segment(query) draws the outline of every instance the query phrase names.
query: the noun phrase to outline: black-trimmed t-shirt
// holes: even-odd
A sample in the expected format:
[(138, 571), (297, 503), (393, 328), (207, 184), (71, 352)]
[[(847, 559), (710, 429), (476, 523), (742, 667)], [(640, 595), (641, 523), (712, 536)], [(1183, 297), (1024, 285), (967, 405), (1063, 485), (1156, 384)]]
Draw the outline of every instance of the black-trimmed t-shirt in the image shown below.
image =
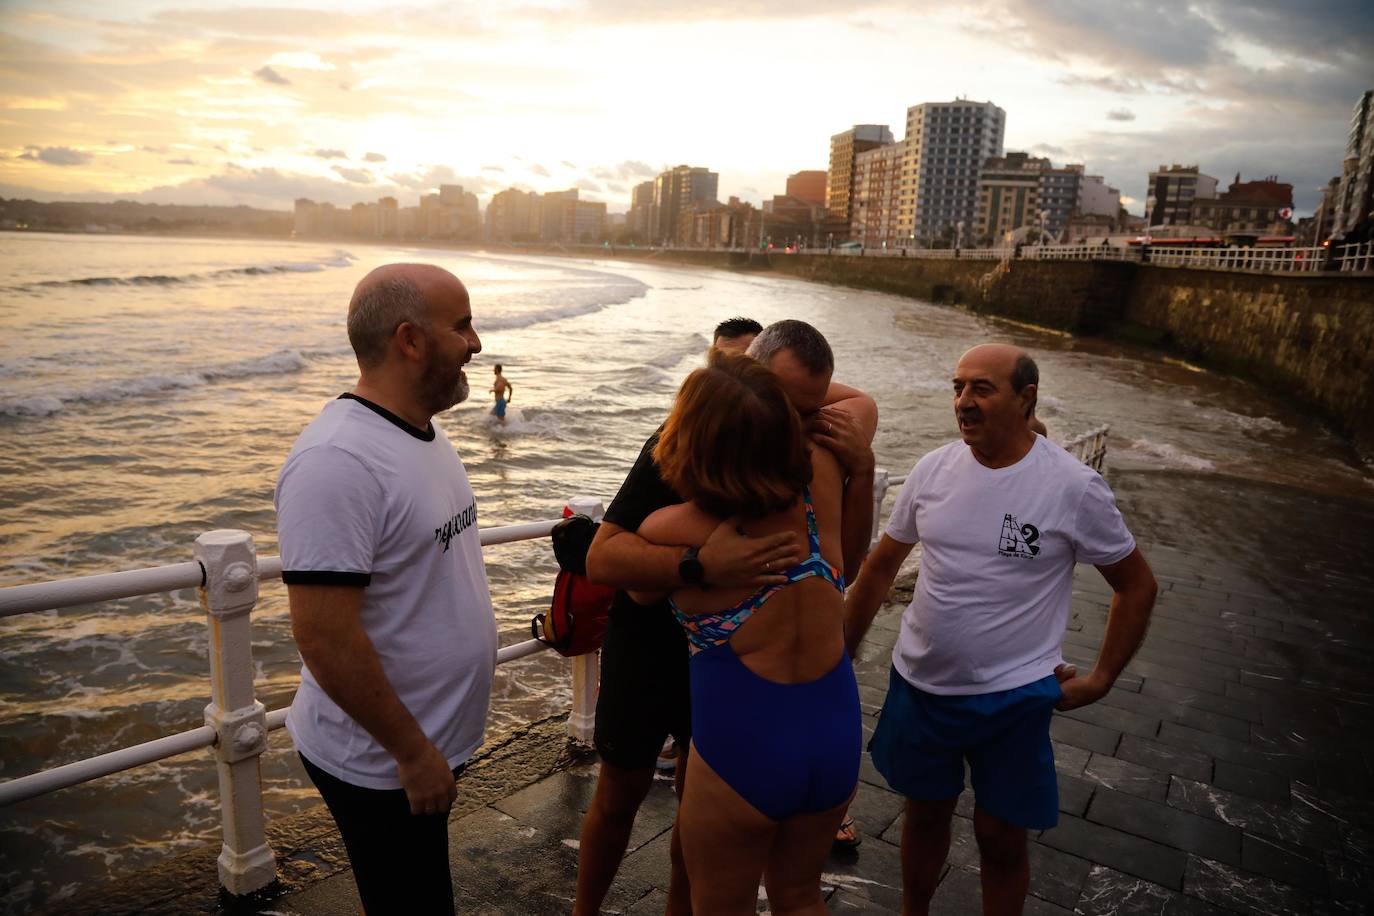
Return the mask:
[[(659, 509), (685, 501), (665, 480), (652, 456), (661, 431), (661, 426), (645, 443), (636, 461), (604, 516), (605, 520), (629, 531), (637, 531), (647, 517)], [(669, 625), (676, 632), (678, 627), (666, 600), (650, 605), (640, 605), (623, 591), (617, 591), (609, 614), (618, 624), (640, 627), (658, 627)]]

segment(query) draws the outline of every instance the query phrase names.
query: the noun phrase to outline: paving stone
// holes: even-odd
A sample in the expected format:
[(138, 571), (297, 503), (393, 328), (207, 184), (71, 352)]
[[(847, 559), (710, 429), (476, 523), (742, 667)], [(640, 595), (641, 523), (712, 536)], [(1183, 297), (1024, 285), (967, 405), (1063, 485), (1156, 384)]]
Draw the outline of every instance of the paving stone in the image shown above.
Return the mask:
[[(577, 850), (565, 844), (566, 831), (560, 828), (550, 832), (523, 823), (488, 806), (462, 818), (451, 828), (450, 857), (455, 886), (469, 899), (483, 902), (474, 911), (484, 913), (499, 913), (505, 901), (520, 900), (522, 913), (547, 914), (565, 913), (571, 908), (572, 884), (567, 877), (576, 875)], [(645, 881), (634, 893), (631, 899), (639, 899), (655, 885)], [(623, 870), (617, 877), (618, 886), (626, 879)]]
[(1217, 788), (1286, 806), (1290, 800), (1289, 781), (1285, 775), (1258, 770), (1228, 761), (1217, 761), (1212, 782)]
[(874, 907), (877, 912), (902, 912), (902, 890), (899, 847), (876, 839), (866, 840), (852, 861), (840, 862), (833, 859), (826, 865), (822, 875), (822, 887), (833, 887), (851, 901), (861, 901)]
[(1341, 844), (1340, 823), (1306, 805), (1286, 807), (1226, 791), (1213, 786), (1173, 776), (1169, 789), (1168, 805), (1241, 828), (1247, 832), (1311, 848), (1319, 853), (1338, 850)]
[(1112, 755), (1121, 739), (1121, 732), (1055, 714), (1051, 721), (1050, 733), (1053, 739), (1062, 743), (1104, 754)]
[(1079, 776), (1093, 754), (1091, 751), (1071, 745), (1051, 740), (1056, 771), (1062, 775)]
[(1191, 670), (1147, 661), (1133, 661), (1128, 666), (1127, 670), (1139, 677), (1147, 679), (1157, 679), (1177, 686), (1190, 687), (1218, 695), (1226, 695), (1226, 684), (1236, 682)]
[(1074, 911), (1083, 916), (1221, 916), (1232, 911), (1222, 910), (1196, 898), (1191, 898), (1161, 885), (1126, 874), (1102, 865), (1093, 865), (1086, 878)]
[(1243, 837), (1241, 866), (1247, 871), (1268, 877), (1319, 896), (1328, 894), (1330, 887), (1327, 871), (1320, 852), (1291, 845), (1269, 838), (1246, 833)]
[(1175, 723), (1220, 735), (1238, 741), (1246, 741), (1250, 739), (1251, 723), (1247, 720), (1194, 708), (1185, 708), (1169, 718)]
[(1167, 797), (1169, 776), (1157, 770), (1117, 758), (1094, 754), (1084, 770), (1084, 777), (1103, 786), (1163, 803)]
[(1070, 718), (1089, 723), (1113, 731), (1149, 738), (1155, 737), (1160, 727), (1160, 716), (1143, 715), (1120, 708), (1094, 703), (1061, 714)]
[(1185, 880), (1185, 889), (1188, 894), (1217, 905), (1261, 916), (1305, 916), (1311, 911), (1311, 896), (1289, 885), (1234, 868), (1222, 863), (1196, 856), (1189, 856)]
[(951, 867), (939, 883), (931, 900), (929, 910), (930, 916), (964, 916), (982, 911), (980, 875), (962, 868)]
[(1072, 911), (1091, 866), (1090, 861), (1036, 841), (1028, 844), (1030, 875), (1030, 893), (1036, 897)]
[(861, 834), (878, 837), (894, 823), (901, 814), (905, 805), (905, 799), (895, 792), (860, 782), (854, 800), (850, 805), (849, 812)]
[(1059, 825), (1041, 834), (1040, 842), (1057, 849), (1176, 890), (1181, 889), (1187, 857), (1182, 851), (1130, 834), (1078, 818), (1065, 816), (1060, 818)]
[(1162, 726), (1157, 740), (1162, 743), (1201, 752), (1220, 760), (1224, 760), (1275, 773), (1309, 773), (1313, 769), (1310, 761), (1305, 761), (1296, 755), (1267, 753), (1249, 744), (1166, 721)]
[(1179, 849), (1238, 866), (1241, 860), (1241, 830), (1236, 827), (1177, 808), (1101, 787), (1095, 794), (1086, 816), (1089, 820)]
[(1143, 739), (1135, 736), (1128, 735), (1123, 737), (1115, 757), (1150, 767), (1165, 773), (1179, 775), (1198, 780), (1208, 780), (1212, 777), (1213, 765), (1212, 758), (1205, 754), (1164, 744), (1156, 740)]
[(656, 888), (623, 910), (624, 916), (660, 916), (665, 912), (669, 899), (666, 892)]
[(1147, 677), (1141, 691), (1142, 695), (1159, 698), (1179, 705), (1227, 715), (1251, 722), (1262, 722), (1264, 717), (1263, 704), (1211, 693), (1196, 688), (1178, 685)]
[[(857, 916), (857, 914), (875, 914), (875, 916), (900, 916), (900, 910), (894, 910), (879, 906), (871, 901), (852, 894), (845, 890), (836, 890), (827, 898), (826, 905), (828, 912), (848, 916)], [(659, 916), (665, 911), (661, 906), (652, 916)]]
[(1082, 778), (1059, 774), (1058, 780), (1059, 796), (1059, 811), (1078, 817), (1082, 817), (1086, 811), (1097, 786), (1092, 782)]

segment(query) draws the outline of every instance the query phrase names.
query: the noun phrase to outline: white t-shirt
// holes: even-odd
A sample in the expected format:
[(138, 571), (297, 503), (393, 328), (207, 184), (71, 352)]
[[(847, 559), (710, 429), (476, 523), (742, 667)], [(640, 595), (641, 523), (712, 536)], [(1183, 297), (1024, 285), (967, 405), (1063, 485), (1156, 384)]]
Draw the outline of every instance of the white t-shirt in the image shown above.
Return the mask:
[[(275, 496), (284, 581), (290, 584), (353, 584), (363, 586), (362, 623), (399, 698), (452, 767), (466, 760), (483, 741), (497, 647), (497, 632), (480, 545), (474, 496), (461, 461), (441, 429), (418, 430), (379, 407), (347, 397), (330, 402), (299, 436), (280, 473)], [(322, 770), (348, 783), (372, 789), (399, 789), (396, 762), (376, 740), (327, 696), (304, 664), (300, 684), (286, 723), (298, 749)]]
[(1127, 557), (1136, 545), (1116, 506), (1112, 492), (1099, 474), (1039, 435), (1029, 453), (1013, 466), (993, 470), (979, 463), (968, 446), (959, 440), (930, 452), (916, 464), (897, 497), (885, 532), (898, 542), (923, 544), (921, 566), (912, 601), (905, 612), (892, 659), (897, 671), (912, 685), (928, 693), (952, 695), (983, 694), (1018, 688), (1049, 675), (1062, 660), (1061, 643), (1068, 620), (1074, 564), (1110, 565)]

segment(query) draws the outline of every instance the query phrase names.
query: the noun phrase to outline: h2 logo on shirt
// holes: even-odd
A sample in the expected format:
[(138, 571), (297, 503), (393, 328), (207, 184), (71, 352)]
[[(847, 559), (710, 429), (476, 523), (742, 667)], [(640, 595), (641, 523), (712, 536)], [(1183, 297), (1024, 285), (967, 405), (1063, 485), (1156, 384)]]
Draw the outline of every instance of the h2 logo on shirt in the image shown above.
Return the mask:
[(1037, 543), (1040, 537), (1039, 529), (1028, 523), (1022, 525), (1014, 515), (1006, 513), (1003, 520), (999, 544), (999, 555), (1032, 559), (1037, 556), (1042, 549)]

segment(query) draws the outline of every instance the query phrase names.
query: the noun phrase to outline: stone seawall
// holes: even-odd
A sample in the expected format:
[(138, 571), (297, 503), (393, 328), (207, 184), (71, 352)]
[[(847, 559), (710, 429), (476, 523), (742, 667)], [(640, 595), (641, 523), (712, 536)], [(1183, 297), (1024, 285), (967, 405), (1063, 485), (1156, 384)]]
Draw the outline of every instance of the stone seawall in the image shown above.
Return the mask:
[[(1364, 460), (1374, 460), (1374, 278), (1333, 275), (1265, 275), (1151, 266), (1125, 262), (934, 259), (739, 252), (617, 250), (585, 251), (586, 256), (746, 270), (769, 270), (802, 279), (905, 295), (1078, 334), (1123, 333), (1205, 365), (1253, 380), (1274, 394), (1316, 410), (1351, 440)], [(582, 252), (533, 248), (530, 252), (581, 256)]]

